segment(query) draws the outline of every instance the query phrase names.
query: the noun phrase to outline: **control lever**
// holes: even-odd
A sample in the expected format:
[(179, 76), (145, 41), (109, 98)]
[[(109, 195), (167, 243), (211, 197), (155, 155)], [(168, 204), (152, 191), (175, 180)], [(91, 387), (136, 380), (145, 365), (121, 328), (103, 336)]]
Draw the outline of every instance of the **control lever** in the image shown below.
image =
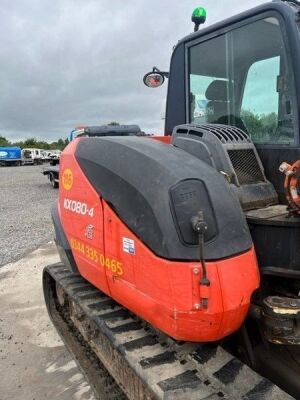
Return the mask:
[[(197, 215), (191, 218), (191, 222), (192, 228), (197, 235), (198, 235), (199, 251), (199, 258), (201, 263), (202, 269), (202, 271), (200, 283), (201, 286), (210, 287), (210, 281), (207, 277), (207, 273), (205, 260), (204, 253), (204, 236), (208, 229), (208, 225), (204, 219), (203, 212), (199, 211)], [(208, 307), (208, 297), (204, 297), (203, 296), (202, 301), (203, 307), (206, 308)], [(208, 292), (207, 295), (208, 296)]]

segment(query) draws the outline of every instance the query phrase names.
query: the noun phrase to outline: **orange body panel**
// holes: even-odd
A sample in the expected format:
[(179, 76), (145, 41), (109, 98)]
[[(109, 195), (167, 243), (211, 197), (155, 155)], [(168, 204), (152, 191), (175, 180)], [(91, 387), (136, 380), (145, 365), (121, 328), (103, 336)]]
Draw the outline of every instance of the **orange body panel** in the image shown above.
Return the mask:
[(148, 137), (150, 138), (164, 143), (168, 144), (172, 143), (171, 142), (172, 137), (170, 136), (150, 136), (152, 137)]
[[(209, 288), (200, 286), (201, 266), (199, 262), (171, 261), (158, 257), (148, 248), (127, 228), (110, 207), (98, 194), (84, 175), (75, 158), (74, 153), (78, 138), (65, 149), (61, 161), (59, 207), (61, 221), (72, 250), (80, 274), (98, 288), (135, 313), (175, 339), (199, 342), (215, 341), (229, 335), (241, 326), (247, 314), (252, 293), (259, 285), (259, 276), (255, 253), (253, 249), (243, 254), (224, 260), (207, 263), (207, 273), (211, 284)], [(202, 297), (208, 298), (207, 310), (200, 305)]]

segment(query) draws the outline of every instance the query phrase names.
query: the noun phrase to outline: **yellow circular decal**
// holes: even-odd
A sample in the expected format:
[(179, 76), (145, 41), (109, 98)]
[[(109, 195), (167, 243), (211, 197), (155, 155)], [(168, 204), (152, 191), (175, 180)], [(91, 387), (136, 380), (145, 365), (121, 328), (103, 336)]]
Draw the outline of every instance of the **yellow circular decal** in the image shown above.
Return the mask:
[(73, 174), (71, 170), (71, 169), (68, 168), (63, 171), (62, 180), (62, 184), (65, 190), (70, 190), (72, 188), (73, 184)]

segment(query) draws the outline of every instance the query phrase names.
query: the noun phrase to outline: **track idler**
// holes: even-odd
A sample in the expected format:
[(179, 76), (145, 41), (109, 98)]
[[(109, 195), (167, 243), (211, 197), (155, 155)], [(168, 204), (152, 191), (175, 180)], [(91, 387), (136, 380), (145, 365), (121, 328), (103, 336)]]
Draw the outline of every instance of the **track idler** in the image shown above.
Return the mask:
[(262, 311), (262, 318), (264, 329), (264, 337), (270, 342), (275, 344), (296, 345), (300, 345), (300, 300), (293, 298), (275, 296), (271, 296), (264, 299)]

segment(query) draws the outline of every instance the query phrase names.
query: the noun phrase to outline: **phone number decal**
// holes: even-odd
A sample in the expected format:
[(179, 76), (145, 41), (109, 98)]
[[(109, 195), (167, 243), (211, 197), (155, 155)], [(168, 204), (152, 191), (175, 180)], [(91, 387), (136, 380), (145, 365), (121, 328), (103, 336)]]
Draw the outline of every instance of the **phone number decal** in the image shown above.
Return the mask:
[(122, 263), (112, 258), (106, 257), (96, 249), (76, 239), (72, 238), (70, 242), (72, 249), (84, 255), (84, 257), (93, 262), (100, 265), (105, 268), (109, 270), (115, 274), (121, 276), (123, 275), (123, 268)]

